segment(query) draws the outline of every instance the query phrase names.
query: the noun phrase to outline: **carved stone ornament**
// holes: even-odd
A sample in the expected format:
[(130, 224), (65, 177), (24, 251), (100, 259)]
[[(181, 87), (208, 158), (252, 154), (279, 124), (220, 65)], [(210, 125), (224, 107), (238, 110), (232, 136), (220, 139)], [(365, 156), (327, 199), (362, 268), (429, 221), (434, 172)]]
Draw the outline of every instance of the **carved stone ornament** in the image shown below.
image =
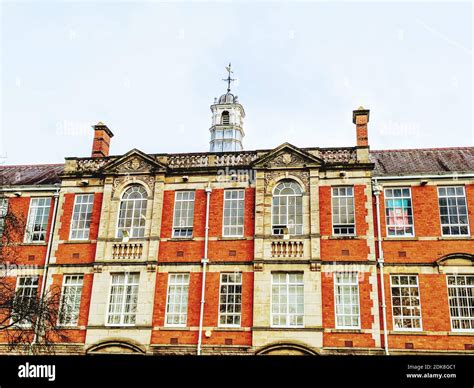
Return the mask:
[(120, 173), (135, 172), (139, 172), (150, 171), (152, 167), (151, 165), (138, 157), (135, 156), (131, 158), (122, 163), (115, 167), (115, 171)]
[(273, 186), (276, 180), (285, 179), (291, 179), (291, 177), (296, 177), (300, 179), (304, 186), (304, 191), (309, 193), (309, 171), (301, 170), (292, 170), (291, 172), (273, 171), (265, 172), (265, 179), (264, 177), (265, 188), (271, 192), (273, 190)]
[(287, 152), (283, 152), (279, 154), (268, 163), (269, 167), (277, 167), (286, 166), (290, 167), (295, 166), (301, 166), (305, 164), (305, 160), (301, 157), (300, 156), (293, 153)]
[(134, 179), (131, 175), (124, 175), (126, 176), (121, 176), (114, 179), (112, 187), (112, 196), (114, 196), (117, 189), (117, 188), (125, 183), (129, 183), (131, 184), (136, 183), (140, 184), (141, 182), (145, 182), (149, 188), (152, 193), (154, 189), (155, 176), (149, 176), (151, 175), (140, 176), (140, 180), (138, 181)]
[(254, 262), (254, 271), (257, 272), (261, 272), (263, 271), (264, 263), (262, 262)]

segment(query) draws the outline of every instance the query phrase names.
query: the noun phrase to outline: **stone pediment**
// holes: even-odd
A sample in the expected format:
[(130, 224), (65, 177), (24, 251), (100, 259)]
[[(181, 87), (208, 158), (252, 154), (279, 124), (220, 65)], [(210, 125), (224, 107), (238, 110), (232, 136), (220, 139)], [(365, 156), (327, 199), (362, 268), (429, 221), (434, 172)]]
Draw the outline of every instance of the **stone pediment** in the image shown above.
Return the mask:
[(153, 173), (159, 171), (165, 171), (167, 167), (158, 162), (153, 158), (137, 149), (133, 149), (124, 155), (104, 166), (101, 171), (105, 174), (134, 174)]
[(312, 155), (288, 143), (284, 143), (278, 147), (259, 158), (252, 163), (253, 168), (291, 168), (314, 167), (320, 167), (324, 162), (323, 160)]

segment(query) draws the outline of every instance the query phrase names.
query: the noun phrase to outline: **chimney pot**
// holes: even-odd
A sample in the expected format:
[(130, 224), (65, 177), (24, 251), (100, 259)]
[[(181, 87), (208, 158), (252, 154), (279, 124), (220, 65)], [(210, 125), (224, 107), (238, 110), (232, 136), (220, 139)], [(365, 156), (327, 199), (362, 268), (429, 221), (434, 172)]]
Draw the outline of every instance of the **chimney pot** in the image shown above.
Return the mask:
[(93, 126), (94, 132), (94, 136), (92, 148), (92, 157), (104, 157), (109, 156), (110, 140), (114, 135), (110, 129), (109, 129), (104, 123), (100, 122)]

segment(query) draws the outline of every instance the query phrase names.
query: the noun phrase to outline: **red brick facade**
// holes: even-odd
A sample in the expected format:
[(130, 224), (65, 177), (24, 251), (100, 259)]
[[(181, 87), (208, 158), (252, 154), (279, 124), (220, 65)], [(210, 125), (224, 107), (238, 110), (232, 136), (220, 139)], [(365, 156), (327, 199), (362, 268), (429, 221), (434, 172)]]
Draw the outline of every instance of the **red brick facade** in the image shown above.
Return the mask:
[[(472, 352), (474, 341), (474, 310), (465, 314), (473, 321), (471, 329), (453, 330), (447, 277), (457, 275), (474, 276), (474, 186), (472, 173), (459, 176), (407, 173), (396, 176), (377, 170), (379, 154), (370, 154), (366, 143), (367, 123), (357, 116), (359, 147), (338, 150), (304, 149), (283, 145), (274, 150), (243, 154), (236, 160), (234, 155), (204, 154), (187, 156), (195, 166), (175, 167), (183, 155), (146, 155), (136, 150), (119, 157), (108, 157), (108, 143), (101, 158), (69, 158), (61, 174), (55, 225), (53, 225), (55, 190), (50, 184), (37, 185), (41, 190), (30, 190), (26, 184), (21, 195), (13, 195), (13, 189), (5, 192), (9, 212), (27, 220), (32, 197), (52, 197), (44, 242), (28, 243), (24, 239), (26, 225), (14, 228), (10, 243), (17, 244), (16, 263), (33, 266), (33, 273), (41, 276), (48, 265), (47, 288), (61, 290), (65, 275), (83, 275), (77, 324), (65, 329), (73, 352), (136, 351), (151, 354), (196, 354), (200, 332), (203, 352), (209, 354), (261, 354), (274, 351), (328, 354), (341, 353), (355, 354)], [(302, 187), (302, 206), (303, 232), (297, 236), (277, 235), (273, 232), (274, 219), (273, 186), (290, 177)], [(272, 320), (283, 299), (274, 300), (277, 289), (270, 279), (277, 273), (304, 273), (304, 325), (277, 327)], [(392, 275), (417, 275), (421, 329), (401, 330), (394, 327)], [(466, 235), (442, 236), (438, 190), (440, 186), (464, 186), (470, 230)], [(135, 324), (108, 326), (114, 274), (139, 273)], [(414, 235), (409, 237), (387, 236), (385, 199), (383, 188), (410, 187)], [(121, 214), (122, 195), (132, 184), (147, 187), (145, 232), (141, 238), (118, 237), (116, 230)], [(357, 326), (341, 328), (337, 325), (335, 274), (341, 272), (356, 273)], [(353, 187), (354, 235), (335, 235), (333, 230), (334, 204), (332, 188)], [(223, 236), (224, 192), (233, 189), (244, 190), (243, 235), (239, 237)], [(241, 292), (238, 297), (238, 325), (224, 326), (219, 320), (222, 297), (221, 275), (241, 274)], [(185, 321), (179, 326), (165, 322), (169, 307), (170, 274), (189, 274), (189, 282), (186, 286)], [(191, 189), (195, 196), (191, 237), (173, 238), (176, 192)], [(85, 193), (94, 195), (88, 239), (80, 241), (69, 239), (76, 196)], [(246, 170), (244, 180), (227, 179), (223, 183), (216, 178), (223, 166), (237, 168), (239, 162)], [(203, 268), (206, 268), (206, 284), (202, 294)], [(201, 327), (200, 318), (203, 297), (205, 301)], [(382, 301), (382, 271), (385, 296)], [(94, 149), (102, 147), (95, 138)], [(206, 236), (206, 215), (210, 222)], [(15, 276), (26, 276), (19, 269)], [(53, 241), (48, 240), (53, 226)], [(374, 190), (381, 185), (380, 196)], [(385, 324), (388, 344), (384, 340)]]

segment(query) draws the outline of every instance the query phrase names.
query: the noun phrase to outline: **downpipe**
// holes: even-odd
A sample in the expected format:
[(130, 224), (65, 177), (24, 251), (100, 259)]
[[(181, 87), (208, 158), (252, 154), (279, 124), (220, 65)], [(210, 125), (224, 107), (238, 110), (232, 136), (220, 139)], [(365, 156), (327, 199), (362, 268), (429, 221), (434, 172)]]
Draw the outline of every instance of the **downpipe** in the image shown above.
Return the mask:
[(384, 257), (382, 243), (381, 227), (380, 218), (380, 202), (379, 198), (381, 191), (381, 187), (378, 183), (376, 178), (372, 181), (373, 187), (373, 192), (375, 197), (376, 203), (377, 236), (378, 250), (379, 253), (378, 262), (380, 274), (380, 284), (382, 303), (381, 301), (382, 313), (383, 326), (384, 340), (384, 349), (385, 355), (389, 355), (388, 335), (387, 330), (387, 322), (386, 301), (385, 297), (384, 276)]
[(54, 201), (53, 213), (49, 235), (44, 267), (43, 276), (41, 284), (40, 297), (40, 312), (34, 333), (34, 337), (31, 345), (31, 349), (37, 344), (38, 338), (38, 331), (41, 330), (42, 318), (42, 306), (45, 295), (45, 291), (47, 280), (50, 259), (55, 227), (59, 198), (60, 187), (56, 185), (56, 190), (53, 195)]
[(204, 256), (201, 261), (202, 265), (202, 284), (200, 308), (199, 327), (198, 336), (197, 355), (202, 355), (202, 341), (203, 323), (205, 300), (206, 274), (207, 267), (208, 261), (208, 250), (209, 228), (209, 217), (210, 201), (210, 197), (212, 190), (209, 183), (208, 186), (205, 191), (206, 191), (206, 210), (205, 231), (204, 252)]

